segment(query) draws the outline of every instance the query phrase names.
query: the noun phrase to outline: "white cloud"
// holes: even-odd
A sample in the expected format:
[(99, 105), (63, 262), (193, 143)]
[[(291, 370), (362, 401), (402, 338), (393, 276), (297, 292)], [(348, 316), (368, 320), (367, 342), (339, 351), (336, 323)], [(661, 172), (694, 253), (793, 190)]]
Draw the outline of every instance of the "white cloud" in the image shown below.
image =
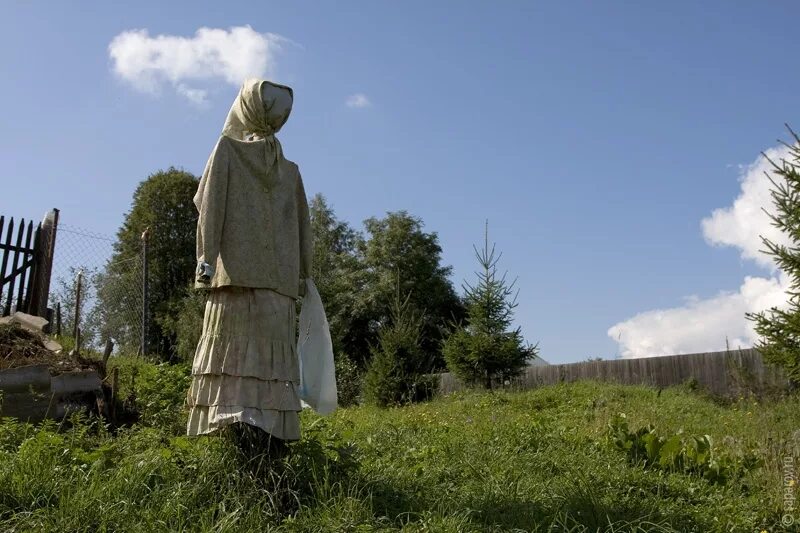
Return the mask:
[(608, 331), (608, 336), (620, 343), (620, 356), (625, 357), (642, 357), (724, 350), (726, 338), (731, 348), (751, 347), (757, 339), (751, 322), (745, 319), (745, 312), (757, 312), (775, 306), (782, 306), (787, 300), (788, 279), (784, 274), (773, 278), (746, 277), (738, 292), (725, 292), (708, 299), (690, 298), (685, 306), (667, 309), (646, 311), (613, 326)]
[(198, 105), (206, 104), (207, 100), (207, 91), (200, 89), (194, 89), (189, 87), (184, 84), (177, 84), (176, 89), (177, 93), (185, 97), (192, 102)]
[[(763, 247), (760, 236), (764, 236), (774, 242), (788, 244), (787, 238), (773, 225), (763, 209), (773, 212), (771, 193), (772, 184), (764, 172), (771, 174), (772, 166), (764, 157), (759, 157), (756, 161), (742, 169), (740, 194), (730, 207), (715, 209), (710, 216), (702, 220), (703, 235), (708, 243), (718, 246), (733, 246), (740, 249), (742, 258), (752, 260), (762, 266), (774, 269), (774, 264), (771, 258), (760, 251)], [(788, 148), (780, 146), (766, 151), (766, 155), (777, 164), (783, 159), (789, 157)]]
[[(771, 307), (785, 307), (790, 283), (788, 276), (778, 270), (770, 257), (762, 253), (763, 246), (760, 236), (764, 236), (777, 243), (788, 243), (787, 238), (773, 226), (764, 209), (772, 211), (771, 182), (763, 173), (771, 171), (771, 164), (760, 156), (754, 163), (741, 167), (741, 191), (731, 206), (714, 210), (711, 215), (701, 221), (703, 235), (708, 243), (715, 246), (732, 246), (740, 249), (741, 258), (754, 261), (772, 272), (771, 277), (746, 277), (737, 292), (722, 292), (710, 299), (689, 298), (684, 306), (666, 309), (646, 311), (612, 326), (607, 334), (620, 345), (620, 354), (624, 357), (641, 357), (720, 350), (725, 348), (726, 337), (731, 348), (750, 347), (758, 340), (751, 322), (745, 318), (745, 313), (762, 311)], [(788, 156), (788, 148), (781, 146), (766, 151), (767, 156), (777, 163)]]
[(267, 77), (274, 71), (275, 56), (286, 39), (276, 34), (255, 32), (250, 26), (238, 26), (227, 30), (202, 27), (191, 37), (168, 35), (159, 35), (151, 37), (146, 29), (125, 31), (114, 37), (108, 48), (114, 73), (140, 91), (156, 94), (166, 85), (172, 86), (177, 93), (196, 103), (204, 103), (208, 92), (195, 84), (220, 80), (237, 86), (247, 77)]
[(351, 108), (365, 108), (371, 106), (371, 102), (365, 94), (361, 93), (356, 93), (348, 97), (346, 101), (346, 105)]

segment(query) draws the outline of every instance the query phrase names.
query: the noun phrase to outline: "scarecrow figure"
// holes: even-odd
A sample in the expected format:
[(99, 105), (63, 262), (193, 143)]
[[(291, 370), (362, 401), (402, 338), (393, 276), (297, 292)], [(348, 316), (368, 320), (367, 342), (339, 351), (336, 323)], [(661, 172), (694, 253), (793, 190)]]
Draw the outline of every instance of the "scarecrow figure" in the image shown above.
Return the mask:
[[(229, 425), (261, 429), (279, 442), (300, 439), (299, 412), (302, 408), (301, 398), (323, 413), (335, 409), (336, 393), (328, 328), (318, 293), (311, 280), (312, 241), (308, 205), (298, 165), (286, 159), (276, 135), (287, 120), (293, 105), (293, 89), (264, 80), (246, 80), (233, 104), (221, 135), (207, 163), (194, 200), (198, 210), (196, 288), (209, 289), (202, 331), (192, 366), (192, 382), (186, 399), (189, 409), (187, 435), (207, 434)], [(300, 342), (296, 341), (296, 300), (304, 295)]]

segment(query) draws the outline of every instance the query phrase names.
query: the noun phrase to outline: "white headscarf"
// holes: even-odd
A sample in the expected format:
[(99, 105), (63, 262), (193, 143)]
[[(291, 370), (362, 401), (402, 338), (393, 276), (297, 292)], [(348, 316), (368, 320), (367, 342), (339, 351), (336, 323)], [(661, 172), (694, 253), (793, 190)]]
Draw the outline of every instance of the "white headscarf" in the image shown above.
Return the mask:
[[(221, 135), (240, 141), (248, 140), (248, 134), (254, 134), (265, 141), (265, 156), (267, 163), (267, 168), (271, 169), (274, 163), (283, 157), (282, 147), (275, 135), (286, 122), (291, 112), (293, 99), (293, 92), (290, 87), (263, 80), (250, 78), (244, 82), (229, 112)], [(277, 98), (264, 98), (262, 94), (267, 93), (269, 89), (288, 91), (289, 95), (288, 105)]]

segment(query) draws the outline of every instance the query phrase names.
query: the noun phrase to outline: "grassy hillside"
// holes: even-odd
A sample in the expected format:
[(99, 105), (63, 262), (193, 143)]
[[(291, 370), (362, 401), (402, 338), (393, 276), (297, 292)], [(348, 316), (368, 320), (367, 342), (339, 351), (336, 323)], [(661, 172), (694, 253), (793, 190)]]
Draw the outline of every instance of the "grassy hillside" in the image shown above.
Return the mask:
[[(35, 427), (6, 420), (0, 422), (0, 531), (40, 531), (399, 531), (781, 531), (783, 459), (790, 456), (800, 465), (800, 399), (794, 397), (760, 402), (746, 397), (725, 406), (685, 387), (656, 391), (648, 388), (585, 383), (549, 387), (521, 393), (465, 393), (410, 407), (385, 410), (362, 407), (341, 410), (327, 419), (303, 413), (303, 440), (292, 445), (292, 454), (276, 463), (244, 462), (234, 446), (224, 437), (187, 438), (181, 435), (184, 416), (181, 405), (187, 380), (185, 367), (158, 367), (119, 359), (123, 385), (135, 371), (136, 404), (143, 413), (139, 424), (114, 434), (88, 420), (76, 420), (60, 428), (51, 423)], [(636, 449), (647, 433), (635, 430), (654, 423), (653, 436), (661, 436), (662, 451), (672, 449), (665, 462)], [(704, 435), (710, 436), (712, 455), (703, 454), (702, 445)], [(678, 442), (690, 443), (683, 451), (676, 448)]]

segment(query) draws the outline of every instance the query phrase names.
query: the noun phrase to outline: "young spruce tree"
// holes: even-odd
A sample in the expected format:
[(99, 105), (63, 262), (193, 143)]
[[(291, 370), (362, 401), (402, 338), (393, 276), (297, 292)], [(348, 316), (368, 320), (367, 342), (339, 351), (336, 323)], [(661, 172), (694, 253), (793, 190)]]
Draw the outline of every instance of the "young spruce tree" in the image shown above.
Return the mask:
[(764, 312), (747, 314), (747, 318), (753, 321), (755, 330), (761, 338), (756, 346), (766, 362), (783, 368), (792, 381), (800, 383), (800, 138), (789, 128), (790, 132), (794, 139), (793, 145), (787, 145), (791, 161), (783, 160), (776, 162), (768, 159), (774, 168), (773, 173), (777, 179), (768, 176), (774, 187), (771, 192), (775, 213), (768, 213), (774, 226), (781, 230), (790, 240), (791, 246), (775, 243), (763, 237), (764, 253), (772, 256), (778, 267), (790, 277), (791, 283), (787, 309), (772, 308)]
[(431, 385), (427, 376), (431, 371), (431, 359), (421, 346), (424, 322), (424, 315), (416, 311), (411, 305), (411, 294), (401, 301), (399, 283), (396, 287), (396, 293), (390, 309), (390, 321), (381, 327), (378, 334), (378, 344), (372, 347), (372, 358), (364, 378), (363, 389), (365, 402), (382, 407), (401, 404), (423, 399), (429, 395)]
[(474, 247), (476, 256), (482, 269), (477, 274), (478, 280), (475, 285), (464, 284), (468, 321), (467, 326), (458, 326), (443, 344), (443, 353), (449, 369), (465, 382), (482, 385), (489, 390), (492, 386), (492, 381), (497, 378), (504, 379), (519, 375), (530, 359), (537, 356), (537, 347), (526, 344), (519, 328), (509, 331), (513, 318), (513, 312), (517, 305), (514, 287), (516, 281), (507, 284), (506, 275), (498, 276), (497, 265), (502, 255), (496, 255), (494, 245), (489, 249), (487, 224), (484, 247), (481, 251)]

